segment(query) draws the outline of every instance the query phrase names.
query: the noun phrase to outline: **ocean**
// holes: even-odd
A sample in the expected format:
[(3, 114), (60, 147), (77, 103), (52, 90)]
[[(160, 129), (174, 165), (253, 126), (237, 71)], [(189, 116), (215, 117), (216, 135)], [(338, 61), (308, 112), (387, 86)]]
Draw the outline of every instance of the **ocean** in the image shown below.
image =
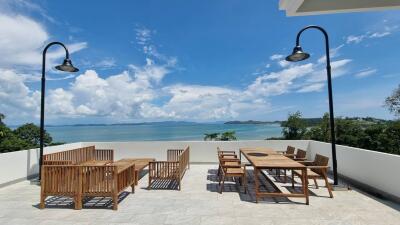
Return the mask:
[(270, 137), (276, 137), (281, 136), (281, 128), (279, 124), (208, 124), (198, 123), (194, 124), (190, 123), (186, 124), (164, 124), (146, 124), (114, 125), (90, 125), (68, 126), (50, 126), (45, 129), (53, 136), (53, 141), (70, 143), (74, 142), (89, 141), (156, 141), (179, 140), (203, 140), (204, 134), (209, 133), (231, 131), (235, 131), (238, 140), (261, 140)]

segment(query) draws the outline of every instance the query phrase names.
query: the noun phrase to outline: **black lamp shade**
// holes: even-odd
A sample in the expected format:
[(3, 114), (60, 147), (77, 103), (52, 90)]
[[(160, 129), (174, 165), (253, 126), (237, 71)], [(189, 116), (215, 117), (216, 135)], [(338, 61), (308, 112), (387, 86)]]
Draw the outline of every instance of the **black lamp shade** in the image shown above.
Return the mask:
[(63, 64), (61, 65), (56, 66), (55, 68), (58, 70), (66, 72), (78, 72), (79, 70), (79, 69), (73, 66), (71, 60), (69, 59), (64, 59)]
[(295, 62), (304, 60), (309, 58), (311, 56), (308, 53), (304, 52), (300, 46), (295, 46), (297, 47), (294, 47), (292, 54), (286, 57), (286, 61)]

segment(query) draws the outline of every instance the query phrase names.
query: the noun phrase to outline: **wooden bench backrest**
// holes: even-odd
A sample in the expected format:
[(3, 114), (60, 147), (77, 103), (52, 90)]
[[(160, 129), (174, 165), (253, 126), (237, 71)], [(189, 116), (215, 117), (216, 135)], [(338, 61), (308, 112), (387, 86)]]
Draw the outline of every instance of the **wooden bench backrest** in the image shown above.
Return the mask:
[(109, 149), (95, 149), (95, 146), (87, 146), (89, 147), (84, 147), (70, 150), (47, 154), (43, 156), (43, 165), (58, 165), (79, 164), (89, 161), (94, 160), (108, 160), (113, 161), (113, 150)]

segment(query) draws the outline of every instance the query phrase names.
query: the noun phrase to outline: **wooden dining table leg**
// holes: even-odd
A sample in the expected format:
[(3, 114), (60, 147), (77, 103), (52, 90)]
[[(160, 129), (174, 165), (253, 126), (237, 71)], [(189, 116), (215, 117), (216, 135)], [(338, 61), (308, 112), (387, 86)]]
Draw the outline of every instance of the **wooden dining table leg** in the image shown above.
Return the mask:
[(303, 180), (302, 184), (303, 182), (303, 194), (305, 195), (306, 201), (306, 205), (309, 205), (309, 197), (308, 188), (308, 184), (307, 169), (303, 169), (302, 172)]
[(258, 203), (259, 187), (258, 169), (255, 167), (254, 166), (254, 171), (255, 187), (256, 203)]

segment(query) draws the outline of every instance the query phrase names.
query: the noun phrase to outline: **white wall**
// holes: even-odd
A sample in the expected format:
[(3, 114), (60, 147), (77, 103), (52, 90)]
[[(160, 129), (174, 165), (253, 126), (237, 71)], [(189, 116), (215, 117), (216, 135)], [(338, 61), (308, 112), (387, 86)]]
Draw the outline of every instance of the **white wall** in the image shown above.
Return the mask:
[[(400, 170), (400, 156), (357, 148), (349, 147), (340, 145), (336, 145), (338, 173), (351, 179), (386, 193), (400, 198), (400, 179), (398, 173)], [(313, 157), (316, 153), (331, 157), (331, 145), (328, 143), (314, 141), (310, 141), (308, 151)], [(332, 170), (332, 159), (329, 162)]]
[[(37, 175), (39, 170), (38, 162), (39, 160), (39, 149), (32, 149), (26, 150), (4, 153), (0, 154), (0, 163), (1, 167), (0, 172), (0, 187)], [(44, 154), (49, 153), (82, 147), (81, 143), (73, 143), (69, 144), (47, 147), (44, 150)]]
[[(127, 142), (91, 142), (75, 143), (45, 148), (45, 154), (53, 152), (77, 148), (85, 146), (94, 145), (98, 148), (115, 149), (115, 159), (134, 157), (146, 157), (155, 158), (158, 160), (165, 160), (167, 155), (167, 149), (183, 148), (189, 145), (191, 149), (190, 156), (190, 161), (196, 163), (217, 163), (216, 151), (217, 145), (225, 150), (237, 150), (241, 147), (269, 147), (278, 150), (285, 150), (288, 145), (307, 150), (308, 159), (313, 159), (316, 153), (322, 154), (331, 158), (331, 145), (328, 143), (304, 140), (255, 140), (253, 141), (153, 141)], [(400, 180), (397, 173), (400, 169), (400, 156), (338, 145), (337, 147), (338, 173), (358, 182), (367, 185), (383, 192), (400, 198)], [(38, 173), (38, 167), (39, 149), (27, 150), (0, 154), (0, 187), (21, 180)], [(330, 165), (332, 168), (332, 160), (330, 160)]]
[(279, 150), (286, 150), (287, 145), (291, 145), (298, 148), (307, 149), (309, 141), (305, 140), (289, 140), (285, 141), (279, 140), (255, 140), (253, 141), (163, 141), (119, 142), (87, 142), (81, 143), (85, 146), (95, 145), (97, 149), (106, 148), (110, 148), (115, 150), (115, 159), (117, 159), (132, 157), (146, 157), (155, 158), (158, 160), (166, 160), (167, 154), (167, 149), (175, 149), (183, 148), (189, 145), (190, 147), (190, 162), (200, 163), (219, 162), (216, 155), (217, 147), (219, 147), (225, 150), (234, 150), (238, 152), (240, 147), (270, 147)]

